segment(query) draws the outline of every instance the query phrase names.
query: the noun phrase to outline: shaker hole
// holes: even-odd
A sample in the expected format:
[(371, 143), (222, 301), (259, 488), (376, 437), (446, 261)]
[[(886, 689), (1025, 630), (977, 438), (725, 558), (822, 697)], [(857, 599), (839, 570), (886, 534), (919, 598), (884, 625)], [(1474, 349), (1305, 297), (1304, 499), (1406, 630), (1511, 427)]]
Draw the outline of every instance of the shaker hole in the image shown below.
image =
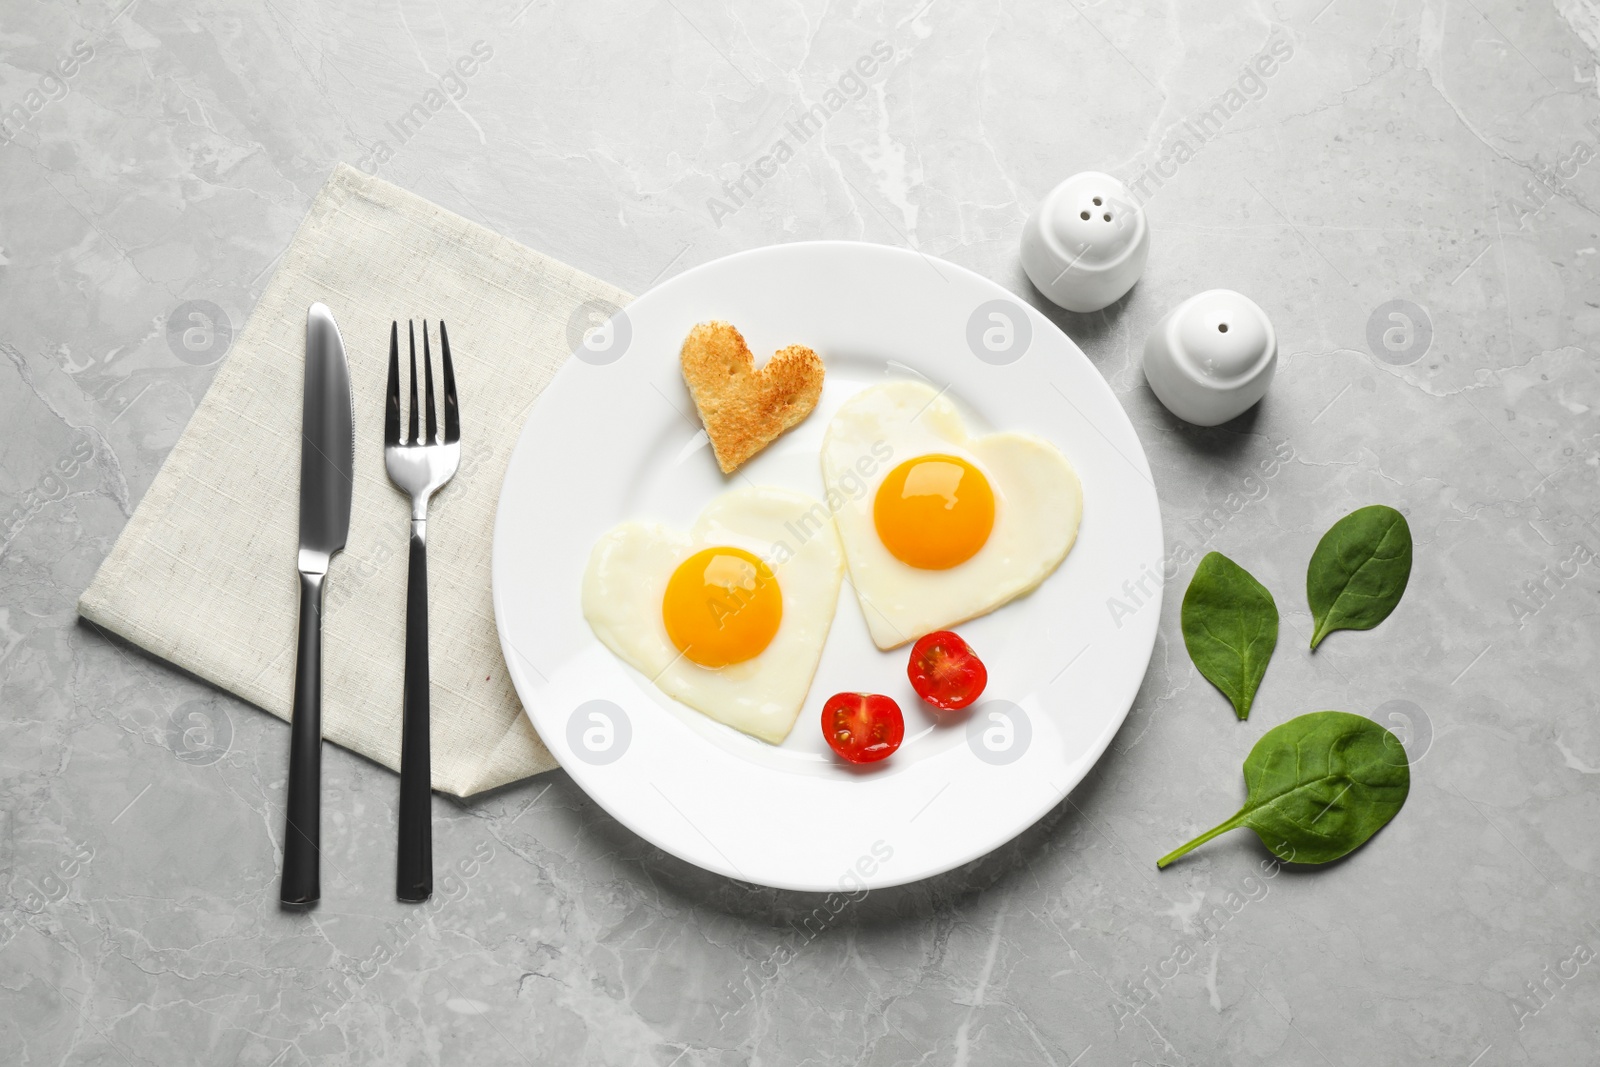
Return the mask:
[(1219, 332), (1226, 333), (1228, 330), (1228, 324), (1224, 322), (1225, 323), (1219, 323), (1217, 328)]
[(1108, 222), (1112, 221), (1112, 215), (1108, 212), (1103, 215), (1103, 220)]
[(1089, 212), (1085, 211), (1080, 213), (1080, 218), (1083, 220), (1089, 220), (1090, 216)]
[(1102, 202), (1101, 198), (1097, 196), (1093, 198), (1093, 204), (1096, 206), (1101, 206)]

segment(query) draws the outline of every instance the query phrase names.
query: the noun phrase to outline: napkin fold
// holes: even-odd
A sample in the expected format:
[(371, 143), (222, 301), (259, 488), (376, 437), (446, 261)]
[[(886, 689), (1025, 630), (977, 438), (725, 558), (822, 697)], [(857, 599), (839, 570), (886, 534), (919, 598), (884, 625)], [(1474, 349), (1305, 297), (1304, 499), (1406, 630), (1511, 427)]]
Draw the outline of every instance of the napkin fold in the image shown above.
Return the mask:
[(492, 531), (503, 472), (528, 410), (572, 349), (569, 333), (589, 308), (625, 305), (628, 294), (342, 163), (319, 194), (191, 420), (78, 605), (81, 616), (285, 720), (291, 715), (296, 650), (298, 507), (305, 321), (308, 305), (319, 300), (334, 310), (345, 344), (355, 404), (355, 483), (348, 545), (330, 566), (324, 611), (324, 737), (397, 770), (400, 756), (409, 504), (387, 478), (382, 451), (390, 321), (447, 322), (460, 399), (462, 460), (456, 477), (433, 499), (428, 527), (433, 788), (462, 797), (550, 769), (555, 763), (524, 715), (502, 658), (490, 596)]

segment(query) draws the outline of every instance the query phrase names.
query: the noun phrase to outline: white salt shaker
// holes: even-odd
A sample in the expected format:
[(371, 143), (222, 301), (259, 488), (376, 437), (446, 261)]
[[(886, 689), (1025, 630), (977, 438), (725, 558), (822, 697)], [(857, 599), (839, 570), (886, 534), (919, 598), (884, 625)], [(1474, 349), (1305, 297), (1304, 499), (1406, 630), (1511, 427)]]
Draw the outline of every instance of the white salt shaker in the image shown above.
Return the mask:
[(1104, 173), (1087, 171), (1072, 176), (1053, 189), (1038, 206), (1022, 231), (1021, 252), (1022, 265), (1035, 286), (1054, 303), (1074, 312), (1095, 312), (1113, 303), (1129, 291), (1141, 275), (1148, 255), (1149, 233), (1144, 213), (1120, 181)]
[(1144, 373), (1151, 387), (1163, 404), (1180, 418), (1199, 426), (1214, 426), (1235, 418), (1263, 398), (1275, 374), (1277, 346), (1274, 330), (1265, 312), (1252, 300), (1233, 290), (1213, 289), (1188, 298), (1161, 319), (1146, 340), (1143, 359)]

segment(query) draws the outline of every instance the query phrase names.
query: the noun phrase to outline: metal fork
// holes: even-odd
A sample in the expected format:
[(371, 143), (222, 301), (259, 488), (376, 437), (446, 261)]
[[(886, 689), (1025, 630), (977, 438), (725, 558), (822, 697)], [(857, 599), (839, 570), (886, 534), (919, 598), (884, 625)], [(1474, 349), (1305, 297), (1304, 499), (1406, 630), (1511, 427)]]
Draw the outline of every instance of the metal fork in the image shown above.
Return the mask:
[(392, 324), (386, 412), (385, 461), (390, 480), (412, 498), (410, 532), (396, 892), (401, 901), (422, 902), (432, 893), (430, 719), (426, 545), (427, 510), (430, 497), (458, 471), (460, 430), (456, 387), (446, 326), (439, 321), (444, 395), (444, 433), (441, 439), (437, 424), (428, 329), (424, 319), (423, 365), (426, 437), (419, 438), (418, 381), (414, 324), (407, 320), (410, 343), (410, 401), (407, 439), (402, 441), (399, 372), (398, 321)]

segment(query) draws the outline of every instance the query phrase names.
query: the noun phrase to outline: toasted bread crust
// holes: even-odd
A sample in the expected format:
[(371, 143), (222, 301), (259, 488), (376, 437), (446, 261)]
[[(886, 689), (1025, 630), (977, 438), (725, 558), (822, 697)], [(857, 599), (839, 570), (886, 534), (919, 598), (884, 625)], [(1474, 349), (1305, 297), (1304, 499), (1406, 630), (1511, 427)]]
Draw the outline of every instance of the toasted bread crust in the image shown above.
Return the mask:
[(682, 371), (723, 473), (731, 473), (783, 433), (805, 419), (816, 406), (822, 387), (824, 368), (821, 359), (806, 346), (792, 345), (779, 351), (757, 372), (753, 355), (739, 331), (726, 321), (711, 321), (694, 326), (681, 346)]

